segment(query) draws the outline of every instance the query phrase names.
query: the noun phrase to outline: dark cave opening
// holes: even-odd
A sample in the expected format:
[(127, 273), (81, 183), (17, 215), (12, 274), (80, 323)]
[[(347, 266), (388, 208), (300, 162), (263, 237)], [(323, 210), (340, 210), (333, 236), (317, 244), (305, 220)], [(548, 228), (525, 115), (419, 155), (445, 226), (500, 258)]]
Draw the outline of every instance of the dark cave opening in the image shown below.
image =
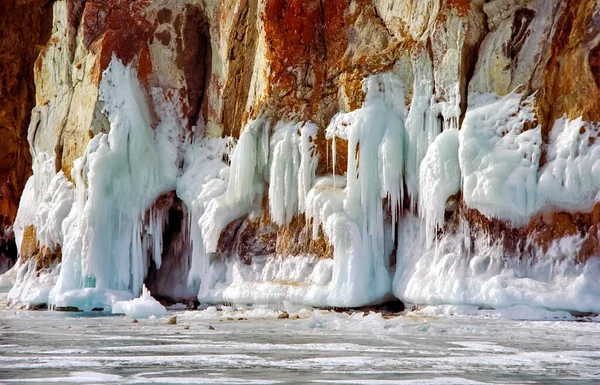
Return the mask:
[[(171, 205), (165, 208), (167, 217), (162, 234), (162, 250), (160, 269), (152, 255), (152, 250), (148, 250), (148, 272), (144, 283), (151, 292), (154, 298), (166, 304), (183, 303), (191, 307), (197, 306), (197, 299), (198, 287), (188, 287), (187, 279), (191, 264), (191, 243), (189, 237), (189, 218), (187, 208), (180, 199), (171, 192)], [(151, 236), (146, 233), (145, 237)]]

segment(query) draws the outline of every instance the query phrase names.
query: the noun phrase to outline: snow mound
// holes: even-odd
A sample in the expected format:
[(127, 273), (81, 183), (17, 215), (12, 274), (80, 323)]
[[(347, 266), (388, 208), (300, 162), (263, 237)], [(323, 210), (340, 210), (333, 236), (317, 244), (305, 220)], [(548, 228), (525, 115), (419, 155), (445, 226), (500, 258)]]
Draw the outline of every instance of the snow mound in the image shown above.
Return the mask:
[(164, 315), (167, 313), (167, 309), (152, 297), (150, 292), (144, 285), (143, 288), (142, 295), (138, 298), (128, 301), (119, 301), (115, 303), (112, 308), (112, 314), (124, 314), (133, 318), (148, 318), (151, 316), (159, 317)]

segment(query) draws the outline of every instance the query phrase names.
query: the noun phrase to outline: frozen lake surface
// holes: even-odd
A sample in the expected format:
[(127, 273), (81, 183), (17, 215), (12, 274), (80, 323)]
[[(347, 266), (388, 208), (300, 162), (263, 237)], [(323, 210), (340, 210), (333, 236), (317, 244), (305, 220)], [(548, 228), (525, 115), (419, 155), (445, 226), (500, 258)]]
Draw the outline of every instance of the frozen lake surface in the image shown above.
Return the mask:
[[(383, 384), (479, 384), (483, 383), (538, 384), (563, 384), (598, 383), (600, 379), (600, 323), (557, 320), (569, 315), (560, 313), (527, 314), (527, 309), (515, 309), (503, 314), (492, 311), (472, 311), (470, 315), (448, 315), (454, 308), (440, 308), (388, 319), (377, 313), (353, 315), (315, 310), (299, 310), (288, 319), (277, 319), (279, 312), (265, 309), (241, 310), (211, 308), (202, 311), (170, 312), (165, 318), (141, 319), (136, 324), (129, 317), (91, 314), (0, 310), (0, 384), (56, 383), (179, 384), (186, 383), (239, 384), (296, 383)], [(515, 313), (552, 320), (531, 321), (511, 320)], [(167, 325), (167, 318), (177, 314), (177, 325)]]

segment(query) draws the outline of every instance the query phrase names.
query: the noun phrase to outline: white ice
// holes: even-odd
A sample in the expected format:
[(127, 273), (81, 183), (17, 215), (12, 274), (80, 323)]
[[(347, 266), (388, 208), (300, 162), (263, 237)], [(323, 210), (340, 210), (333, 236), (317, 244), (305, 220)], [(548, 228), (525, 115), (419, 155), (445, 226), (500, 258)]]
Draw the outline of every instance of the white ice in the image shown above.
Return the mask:
[(536, 250), (533, 258), (521, 258), (517, 255), (511, 255), (495, 240), (490, 239), (483, 234), (475, 234), (475, 241), (472, 246), (468, 227), (463, 224), (464, 231), (446, 234), (431, 248), (427, 247), (424, 241), (417, 241), (425, 223), (421, 219), (408, 215), (400, 222), (399, 245), (397, 255), (396, 274), (394, 280), (394, 294), (405, 303), (439, 305), (443, 304), (483, 306), (500, 309), (518, 305), (555, 310), (574, 310), (586, 312), (600, 312), (600, 284), (597, 279), (600, 269), (600, 260), (595, 258), (582, 265), (574, 262), (573, 253), (583, 240), (578, 237), (563, 238), (552, 243), (548, 251)]
[(459, 134), (459, 159), (463, 182), (462, 188), (464, 201), (469, 207), (474, 208), (488, 217), (502, 219), (516, 226), (525, 224), (536, 209), (537, 172), (541, 155), (541, 128), (537, 126), (526, 130), (525, 124), (534, 122), (533, 97), (523, 100), (521, 95), (513, 93), (502, 97), (489, 94), (472, 97)]
[(580, 209), (589, 211), (594, 204), (600, 200), (600, 144), (598, 132), (600, 128), (598, 124), (583, 121), (581, 117), (570, 121), (564, 116), (556, 121), (550, 134), (546, 163), (540, 171), (537, 193), (538, 205), (542, 208), (547, 205), (571, 210)]
[(426, 226), (426, 240), (428, 245), (432, 244), (439, 229), (443, 228), (444, 218), (448, 198), (460, 191), (461, 183), (461, 174), (458, 157), (459, 139), (459, 130), (449, 129), (438, 135), (428, 150), (421, 164), (419, 179), (419, 216), (425, 220)]
[(148, 318), (152, 316), (159, 317), (163, 316), (167, 313), (167, 309), (152, 297), (150, 292), (144, 285), (141, 296), (129, 301), (119, 301), (115, 303), (112, 308), (112, 314), (124, 314), (133, 318)]

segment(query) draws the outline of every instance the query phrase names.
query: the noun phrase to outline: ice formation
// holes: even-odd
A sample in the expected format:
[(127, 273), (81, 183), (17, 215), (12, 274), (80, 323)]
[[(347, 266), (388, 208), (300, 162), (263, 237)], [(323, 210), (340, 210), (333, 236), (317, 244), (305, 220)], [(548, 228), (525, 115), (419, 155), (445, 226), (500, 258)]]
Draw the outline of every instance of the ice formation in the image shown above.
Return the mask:
[(29, 179), (25, 188), (14, 227), (17, 245), (21, 245), (25, 228), (29, 225), (34, 225), (36, 229), (36, 236), (40, 246), (47, 246), (53, 250), (55, 246), (63, 244), (63, 237), (61, 229), (62, 222), (68, 214), (73, 202), (74, 188), (62, 171), (55, 173), (55, 166), (51, 157), (44, 153), (39, 153), (34, 155), (33, 168), (33, 174)]
[(570, 120), (565, 116), (556, 121), (551, 132), (547, 153), (547, 162), (540, 171), (539, 182), (537, 188), (538, 206), (542, 207), (546, 205), (564, 207), (570, 209), (577, 207), (588, 210), (600, 199), (600, 145), (598, 139), (599, 125), (586, 122), (581, 118)]
[(431, 245), (435, 238), (438, 230), (443, 228), (446, 205), (448, 198), (461, 190), (461, 174), (458, 157), (459, 139), (459, 130), (449, 129), (438, 135), (428, 150), (421, 164), (419, 179), (419, 214), (426, 222), (426, 244)]
[(504, 97), (488, 94), (473, 98), (465, 116), (459, 135), (460, 139), (459, 158), (463, 181), (462, 189), (464, 201), (469, 207), (477, 209), (486, 216), (505, 220), (516, 226), (524, 225), (536, 209), (537, 172), (540, 160), (542, 139), (539, 125), (526, 130), (526, 124), (534, 123), (533, 102), (532, 96), (523, 101), (521, 94), (512, 93)]
[[(67, 216), (72, 205), (74, 197), (74, 189), (72, 183), (68, 181), (62, 171), (56, 173), (53, 159), (44, 153), (36, 153), (33, 159), (33, 175), (29, 178), (24, 191), (14, 227), (17, 244), (21, 245), (26, 227), (34, 226), (36, 230), (35, 239), (28, 241), (33, 242), (37, 241), (37, 248), (46, 247), (51, 253), (63, 243), (62, 223)], [(56, 266), (50, 266), (49, 270), (38, 272), (36, 268), (36, 262), (35, 257), (25, 261), (21, 257), (12, 269), (1, 277), (2, 285), (9, 287), (8, 299), (31, 305), (45, 304), (48, 300), (48, 294), (55, 284), (59, 271)]]
[(264, 174), (268, 166), (269, 147), (268, 140), (270, 125), (266, 121), (259, 119), (248, 124), (242, 133), (231, 157), (231, 165), (221, 170), (219, 178), (210, 181), (204, 185), (200, 194), (204, 207), (203, 213), (199, 218), (199, 223), (201, 230), (205, 251), (209, 253), (216, 251), (220, 233), (230, 222), (248, 213), (256, 201), (256, 197), (261, 195), (263, 191)]
[(133, 318), (147, 318), (152, 316), (159, 317), (164, 315), (167, 313), (167, 309), (152, 297), (150, 291), (143, 285), (141, 297), (135, 298), (129, 301), (119, 301), (115, 303), (112, 308), (112, 314), (124, 314)]
[[(347, 173), (318, 175), (317, 126), (311, 122), (273, 121), (261, 116), (247, 123), (238, 139), (205, 137), (201, 120), (195, 132), (183, 135), (185, 122), (158, 88), (149, 92), (159, 122), (152, 128), (148, 97), (139, 84), (135, 70), (114, 59), (103, 76), (99, 92), (111, 125), (109, 134), (100, 133), (90, 141), (83, 156), (73, 163), (75, 188), (44, 153), (34, 155), (34, 174), (27, 184), (15, 226), (18, 245), (28, 225), (35, 226), (40, 247), (62, 246), (62, 264), (38, 276), (34, 260), (20, 261), (0, 282), (4, 286), (9, 279), (12, 286), (9, 298), (25, 302), (77, 307), (85, 311), (100, 307), (137, 317), (163, 314), (165, 309), (151, 297), (144, 284), (151, 268), (155, 269), (150, 288), (180, 299), (196, 296), (202, 302), (281, 303), (354, 307), (383, 301), (392, 294), (409, 303), (462, 305), (504, 308), (520, 306), (599, 311), (600, 288), (593, 278), (600, 273), (600, 265), (596, 259), (577, 265), (571, 257), (584, 239), (576, 236), (555, 241), (545, 253), (532, 246), (532, 259), (509, 255), (499, 243), (483, 234), (472, 233), (464, 219), (456, 219), (446, 228), (445, 218), (455, 212), (461, 193), (463, 206), (480, 211), (483, 215), (521, 226), (546, 207), (572, 208), (576, 203), (588, 208), (600, 198), (597, 127), (580, 119), (557, 119), (547, 144), (547, 162), (540, 168), (543, 140), (533, 112), (533, 96), (524, 99), (521, 95), (472, 94), (459, 131), (460, 89), (450, 87), (443, 102), (435, 98), (431, 64), (425, 57), (414, 57), (415, 71), (411, 105), (405, 106), (406, 85), (393, 73), (374, 74), (364, 80), (365, 101), (360, 109), (335, 115), (325, 131), (333, 152), (325, 161), (336, 163), (336, 138), (348, 141)], [(233, 251), (228, 254), (219, 249), (224, 231), (235, 231), (246, 219), (263, 221), (265, 197), (272, 226), (285, 226), (302, 213), (314, 239), (324, 236), (333, 248), (332, 260), (313, 255), (257, 255), (248, 264)], [(184, 223), (168, 251), (162, 237), (169, 224), (169, 208), (158, 204), (160, 196), (174, 191), (180, 201)]]
[(441, 305), (445, 304), (500, 308), (508, 308), (515, 305), (523, 305), (554, 310), (600, 311), (600, 285), (597, 278), (600, 273), (600, 260), (594, 259), (579, 265), (570, 257), (582, 241), (580, 237), (569, 237), (554, 241), (546, 253), (539, 249), (535, 259), (521, 258), (517, 255), (511, 255), (496, 241), (482, 235), (477, 236), (475, 243), (471, 246), (471, 238), (468, 229), (443, 236), (433, 248), (427, 247), (424, 242), (417, 242), (423, 222), (420, 218), (409, 216), (402, 219), (400, 226), (396, 274), (394, 280), (394, 294), (400, 299), (408, 303)]
[(304, 124), (280, 123), (276, 126), (271, 142), (271, 151), (272, 157), (269, 178), (269, 203), (270, 215), (274, 222), (280, 225), (287, 225), (300, 212), (304, 212), (306, 195), (314, 183), (318, 156), (315, 152), (314, 143), (318, 129), (316, 125), (309, 123)]
[[(427, 151), (429, 145), (441, 131), (441, 122), (437, 117), (438, 113), (433, 92), (433, 80), (432, 65), (426, 54), (422, 53), (414, 61), (415, 67), (414, 86), (414, 93), (408, 114), (406, 118), (406, 140), (404, 145), (405, 159), (405, 181), (407, 188), (407, 194), (410, 199), (411, 207), (416, 210), (418, 197), (420, 165)], [(396, 101), (402, 105), (401, 99)]]
[(188, 209), (190, 246), (191, 259), (188, 274), (185, 280), (186, 286), (193, 289), (197, 293), (199, 289), (201, 279), (208, 269), (208, 258), (205, 247), (199, 220), (204, 214), (209, 201), (223, 194), (226, 188), (224, 176), (229, 170), (223, 159), (229, 152), (228, 141), (219, 139), (205, 139), (193, 143), (187, 148), (184, 158), (184, 172), (177, 182), (176, 192)]
[[(151, 127), (146, 97), (138, 82), (136, 71), (117, 60), (113, 59), (104, 74), (100, 86), (100, 95), (111, 124), (110, 133), (96, 135), (89, 143), (82, 158), (76, 160), (73, 170), (73, 177), (76, 183), (75, 201), (69, 214), (63, 224), (64, 241), (61, 271), (56, 285), (50, 293), (49, 303), (60, 306), (68, 305), (87, 310), (96, 307), (110, 307), (115, 298), (126, 298), (140, 292), (148, 264), (147, 247), (141, 239), (145, 211), (160, 194), (174, 189), (177, 175), (174, 171), (173, 159), (168, 140), (156, 141)], [(163, 250), (154, 250), (152, 254), (159, 258)], [(154, 242), (154, 247), (160, 247), (160, 242)], [(154, 230), (159, 236), (163, 232)]]
[[(238, 216), (251, 214), (252, 195), (256, 204), (261, 172), (264, 181), (268, 179), (270, 214), (275, 224), (286, 225), (298, 213), (304, 212), (308, 221), (312, 221), (313, 237), (318, 237), (320, 226), (334, 248), (334, 260), (315, 261), (311, 256), (286, 257), (274, 256), (253, 259), (252, 265), (248, 266), (235, 259), (207, 263), (208, 255), (203, 255), (205, 272), (196, 276), (202, 281), (199, 300), (245, 301), (256, 303), (273, 302), (285, 300), (319, 306), (354, 306), (381, 301), (391, 290), (391, 273), (388, 259), (393, 243), (392, 222), (384, 216), (383, 202), (385, 197), (394, 214), (400, 210), (404, 154), (397, 149), (403, 145), (405, 114), (403, 84), (394, 75), (384, 74), (368, 78), (364, 84), (367, 97), (362, 108), (350, 113), (337, 115), (327, 129), (327, 138), (340, 137), (349, 140), (349, 154), (356, 153), (358, 157), (349, 157), (348, 176), (315, 177), (317, 158), (314, 147), (317, 127), (311, 123), (277, 123), (270, 140), (271, 156), (263, 159), (254, 155), (262, 153), (265, 123), (259, 121), (250, 123), (245, 129), (233, 153), (231, 166), (222, 179), (209, 181), (204, 188), (214, 183), (220, 186), (207, 205), (226, 211), (228, 221), (222, 222), (204, 214), (199, 222), (214, 234), (203, 230), (205, 253), (215, 253), (218, 239), (209, 234), (218, 235), (227, 223), (236, 218), (231, 212)], [(237, 211), (228, 208), (228, 202), (234, 202)], [(241, 174), (247, 179), (231, 182)], [(264, 165), (270, 165), (266, 174)]]

